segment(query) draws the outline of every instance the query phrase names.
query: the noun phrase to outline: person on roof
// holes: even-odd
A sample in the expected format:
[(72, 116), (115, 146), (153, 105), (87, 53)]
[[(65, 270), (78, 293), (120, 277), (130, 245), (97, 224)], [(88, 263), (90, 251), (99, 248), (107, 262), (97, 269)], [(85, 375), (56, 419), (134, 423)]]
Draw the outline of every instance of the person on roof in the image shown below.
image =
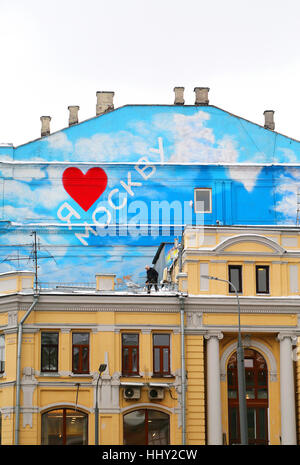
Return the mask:
[(150, 267), (148, 265), (145, 267), (147, 274), (147, 279), (146, 283), (147, 287), (147, 293), (150, 294), (150, 291), (152, 287), (153, 284), (154, 286), (156, 291), (158, 291), (157, 280), (158, 282), (158, 273), (155, 269)]

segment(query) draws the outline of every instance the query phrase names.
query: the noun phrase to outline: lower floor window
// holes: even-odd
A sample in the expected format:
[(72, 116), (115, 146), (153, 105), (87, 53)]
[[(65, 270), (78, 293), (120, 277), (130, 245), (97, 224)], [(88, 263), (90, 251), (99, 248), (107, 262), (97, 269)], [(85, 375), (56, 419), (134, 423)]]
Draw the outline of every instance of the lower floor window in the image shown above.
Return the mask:
[(85, 413), (75, 410), (63, 408), (49, 411), (42, 415), (42, 445), (88, 445), (88, 417)]
[(169, 415), (159, 411), (154, 410), (140, 409), (124, 415), (123, 428), (124, 442), (123, 440), (124, 445), (168, 445), (170, 432), (169, 431)]

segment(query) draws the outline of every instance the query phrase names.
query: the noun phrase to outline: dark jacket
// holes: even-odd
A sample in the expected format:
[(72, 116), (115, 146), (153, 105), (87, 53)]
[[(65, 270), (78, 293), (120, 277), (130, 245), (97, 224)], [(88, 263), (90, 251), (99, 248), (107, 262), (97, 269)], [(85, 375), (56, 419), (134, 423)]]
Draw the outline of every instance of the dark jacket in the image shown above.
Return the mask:
[(153, 268), (149, 268), (149, 270), (147, 270), (147, 282), (152, 283), (157, 283), (158, 277), (158, 272)]

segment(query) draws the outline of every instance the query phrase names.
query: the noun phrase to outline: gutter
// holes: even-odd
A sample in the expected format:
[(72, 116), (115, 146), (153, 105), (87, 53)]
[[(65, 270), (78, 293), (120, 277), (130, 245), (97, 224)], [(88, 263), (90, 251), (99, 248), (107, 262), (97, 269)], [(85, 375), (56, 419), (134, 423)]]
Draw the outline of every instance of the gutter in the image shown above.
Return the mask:
[(182, 425), (182, 445), (186, 445), (186, 380), (185, 357), (185, 344), (184, 321), (184, 308), (185, 298), (183, 295), (179, 295), (180, 307), (180, 317), (181, 339), (181, 403)]
[(16, 381), (16, 399), (15, 422), (15, 445), (19, 445), (19, 434), (20, 412), (20, 399), (21, 377), (21, 358), (22, 342), (23, 328), (23, 324), (32, 311), (38, 302), (39, 296), (34, 294), (34, 298), (33, 302), (27, 311), (18, 324), (18, 331), (17, 354), (17, 358)]

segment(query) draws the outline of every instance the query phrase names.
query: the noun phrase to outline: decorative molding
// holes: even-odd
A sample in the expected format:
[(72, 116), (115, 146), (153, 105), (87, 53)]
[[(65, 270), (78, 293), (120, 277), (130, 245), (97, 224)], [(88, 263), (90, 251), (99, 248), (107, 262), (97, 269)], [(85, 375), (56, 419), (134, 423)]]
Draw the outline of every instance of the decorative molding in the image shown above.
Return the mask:
[(123, 415), (124, 414), (128, 411), (128, 412), (132, 410), (136, 410), (140, 409), (145, 408), (155, 409), (164, 411), (169, 414), (173, 414), (175, 409), (173, 408), (168, 407), (165, 405), (155, 403), (151, 402), (152, 403), (147, 403), (143, 402), (145, 403), (136, 403), (127, 407), (121, 408), (120, 411)]
[[(268, 370), (270, 374), (270, 381), (273, 382), (277, 381), (277, 376), (278, 372), (277, 365), (275, 357), (270, 349), (266, 345), (251, 338), (251, 336), (247, 335), (246, 344), (247, 344), (247, 348), (251, 348), (258, 349), (266, 359), (268, 366)], [(225, 381), (227, 372), (227, 362), (232, 353), (236, 351), (237, 347), (237, 340), (230, 345), (226, 348), (222, 355), (220, 362), (220, 373), (221, 381)]]
[(13, 326), (17, 326), (18, 324), (18, 311), (9, 311), (8, 314), (8, 322), (7, 326), (9, 327)]
[(292, 345), (296, 345), (298, 337), (296, 333), (287, 331), (289, 332), (280, 332), (277, 336), (277, 340), (281, 342), (285, 338), (290, 338), (291, 340)]
[[(143, 312), (166, 313), (178, 313), (180, 310), (178, 302), (178, 306), (169, 306), (164, 303), (159, 307), (155, 307), (147, 306), (148, 307), (134, 306), (126, 307), (121, 302), (119, 307), (114, 306), (114, 307), (81, 306), (74, 304), (74, 306), (70, 305), (66, 306), (62, 306), (59, 310), (61, 312), (122, 312), (120, 313), (129, 312)], [(41, 307), (37, 308), (37, 311), (42, 312), (58, 312), (57, 306), (55, 309), (53, 304), (48, 308), (44, 307), (44, 308)], [(28, 308), (26, 307), (24, 311)]]
[(38, 410), (39, 413), (43, 413), (50, 410), (62, 408), (67, 407), (71, 407), (69, 408), (80, 410), (87, 414), (92, 413), (93, 413), (93, 409), (82, 405), (69, 402), (60, 402), (58, 403), (48, 404), (42, 407), (39, 407)]
[(202, 327), (202, 312), (192, 311), (187, 311), (186, 314), (186, 329), (189, 328), (189, 329), (194, 328), (198, 328)]
[(33, 398), (34, 392), (38, 384), (38, 382), (35, 377), (35, 372), (34, 368), (30, 367), (25, 367), (23, 370), (23, 376), (21, 382), (21, 386), (23, 393), (23, 403), (22, 407), (23, 417), (23, 429), (28, 425), (32, 428), (32, 424), (33, 402)]
[(223, 339), (224, 336), (222, 332), (209, 332), (204, 335), (204, 337), (207, 341), (208, 340), (211, 338), (217, 338), (219, 340)]
[[(277, 243), (265, 236), (253, 234), (239, 234), (241, 235), (234, 236), (224, 240), (221, 244), (219, 244), (213, 249), (214, 253), (219, 253), (226, 252), (225, 249), (233, 245), (246, 242), (252, 242), (264, 245), (270, 248), (274, 251), (274, 254), (284, 255), (287, 251)], [(238, 253), (241, 254), (241, 252)]]

